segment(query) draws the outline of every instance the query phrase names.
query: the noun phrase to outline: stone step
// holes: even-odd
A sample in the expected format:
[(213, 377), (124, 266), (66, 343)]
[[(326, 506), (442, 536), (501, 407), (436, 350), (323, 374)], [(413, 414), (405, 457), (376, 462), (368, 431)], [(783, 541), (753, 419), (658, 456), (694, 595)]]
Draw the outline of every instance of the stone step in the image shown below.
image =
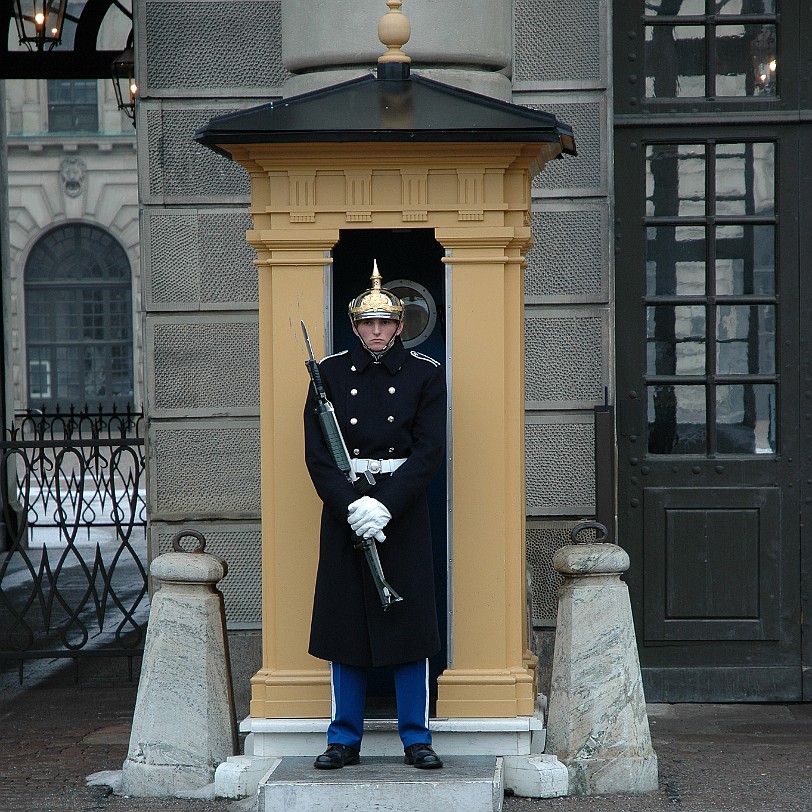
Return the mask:
[[(430, 725), (434, 748), (438, 753), (462, 756), (518, 756), (544, 752), (546, 734), (540, 710), (538, 716), (501, 718), (431, 718)], [(330, 719), (269, 719), (247, 717), (240, 726), (240, 731), (248, 735), (245, 752), (250, 755), (271, 758), (293, 756), (313, 756), (324, 749)], [(364, 725), (363, 754), (370, 756), (396, 757), (404, 751), (399, 737), (397, 719), (365, 719)]]
[(350, 810), (385, 812), (424, 812), (436, 809), (445, 812), (501, 812), (503, 804), (502, 759), (490, 756), (444, 756), (444, 768), (432, 770), (419, 770), (405, 764), (402, 757), (362, 756), (360, 764), (336, 770), (315, 770), (312, 758), (285, 757), (267, 774), (259, 785), (257, 812), (336, 812)]

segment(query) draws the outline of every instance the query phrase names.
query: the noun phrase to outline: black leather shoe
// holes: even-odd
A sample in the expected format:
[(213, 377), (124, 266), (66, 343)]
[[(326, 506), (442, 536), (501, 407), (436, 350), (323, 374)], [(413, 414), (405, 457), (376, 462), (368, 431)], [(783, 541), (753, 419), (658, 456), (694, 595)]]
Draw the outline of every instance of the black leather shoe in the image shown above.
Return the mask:
[(443, 767), (443, 762), (435, 752), (430, 745), (423, 743), (418, 743), (405, 748), (405, 763), (420, 769), (434, 769)]
[(341, 744), (330, 744), (327, 748), (325, 752), (317, 757), (314, 763), (314, 767), (318, 769), (338, 769), (348, 765), (354, 765), (360, 763), (359, 751)]

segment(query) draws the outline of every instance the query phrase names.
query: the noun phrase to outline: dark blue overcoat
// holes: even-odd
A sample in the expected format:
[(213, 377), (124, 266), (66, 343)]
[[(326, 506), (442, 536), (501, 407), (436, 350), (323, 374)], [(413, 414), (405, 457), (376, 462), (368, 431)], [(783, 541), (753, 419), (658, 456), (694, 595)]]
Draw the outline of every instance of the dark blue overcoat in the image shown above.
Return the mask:
[(406, 458), (406, 462), (391, 476), (376, 476), (377, 484), (369, 494), (386, 505), (393, 518), (384, 530), (387, 539), (377, 546), (386, 579), (404, 600), (383, 611), (362, 553), (354, 549), (354, 535), (347, 522), (348, 505), (360, 497), (332, 461), (321, 432), (316, 411), (317, 401), (311, 385), (304, 412), (306, 464), (317, 492), (323, 502), (320, 537), (320, 553), (313, 608), (309, 653), (321, 659), (361, 667), (393, 665), (423, 659), (437, 653), (440, 647), (434, 594), (431, 531), (425, 490), (444, 458), (446, 425), (446, 387), (444, 370), (436, 361), (417, 352), (406, 350), (399, 338), (378, 363), (360, 344), (352, 351), (330, 356), (318, 364), (327, 395), (333, 405), (350, 455), (361, 459)]

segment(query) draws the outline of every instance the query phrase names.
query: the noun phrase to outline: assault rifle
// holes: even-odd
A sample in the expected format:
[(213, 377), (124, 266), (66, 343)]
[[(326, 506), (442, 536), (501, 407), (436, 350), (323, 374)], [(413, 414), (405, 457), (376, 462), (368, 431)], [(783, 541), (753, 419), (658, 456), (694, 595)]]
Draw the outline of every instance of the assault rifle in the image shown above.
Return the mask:
[[(309, 357), (305, 364), (308, 370), (318, 401), (316, 409), (322, 433), (333, 461), (358, 493), (363, 495), (369, 492), (375, 483), (373, 475), (367, 470), (362, 477), (357, 476), (352, 467), (351, 460), (332, 405), (327, 397), (305, 324), (301, 320), (301, 325)], [(365, 539), (358, 536), (354, 547), (363, 551), (384, 612), (393, 604), (403, 600), (387, 582), (384, 575), (374, 538)], [(376, 536), (379, 541), (385, 541), (385, 535), (380, 530)]]

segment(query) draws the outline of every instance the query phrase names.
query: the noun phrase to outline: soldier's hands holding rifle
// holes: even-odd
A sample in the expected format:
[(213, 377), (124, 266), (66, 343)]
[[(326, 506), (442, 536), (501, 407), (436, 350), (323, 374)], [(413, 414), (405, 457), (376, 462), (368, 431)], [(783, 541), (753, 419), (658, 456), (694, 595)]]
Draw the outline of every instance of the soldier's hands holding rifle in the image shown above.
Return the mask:
[(382, 543), (386, 537), (382, 531), (391, 518), (390, 512), (380, 501), (369, 496), (363, 496), (348, 506), (348, 522), (358, 537), (367, 539), (373, 538)]

